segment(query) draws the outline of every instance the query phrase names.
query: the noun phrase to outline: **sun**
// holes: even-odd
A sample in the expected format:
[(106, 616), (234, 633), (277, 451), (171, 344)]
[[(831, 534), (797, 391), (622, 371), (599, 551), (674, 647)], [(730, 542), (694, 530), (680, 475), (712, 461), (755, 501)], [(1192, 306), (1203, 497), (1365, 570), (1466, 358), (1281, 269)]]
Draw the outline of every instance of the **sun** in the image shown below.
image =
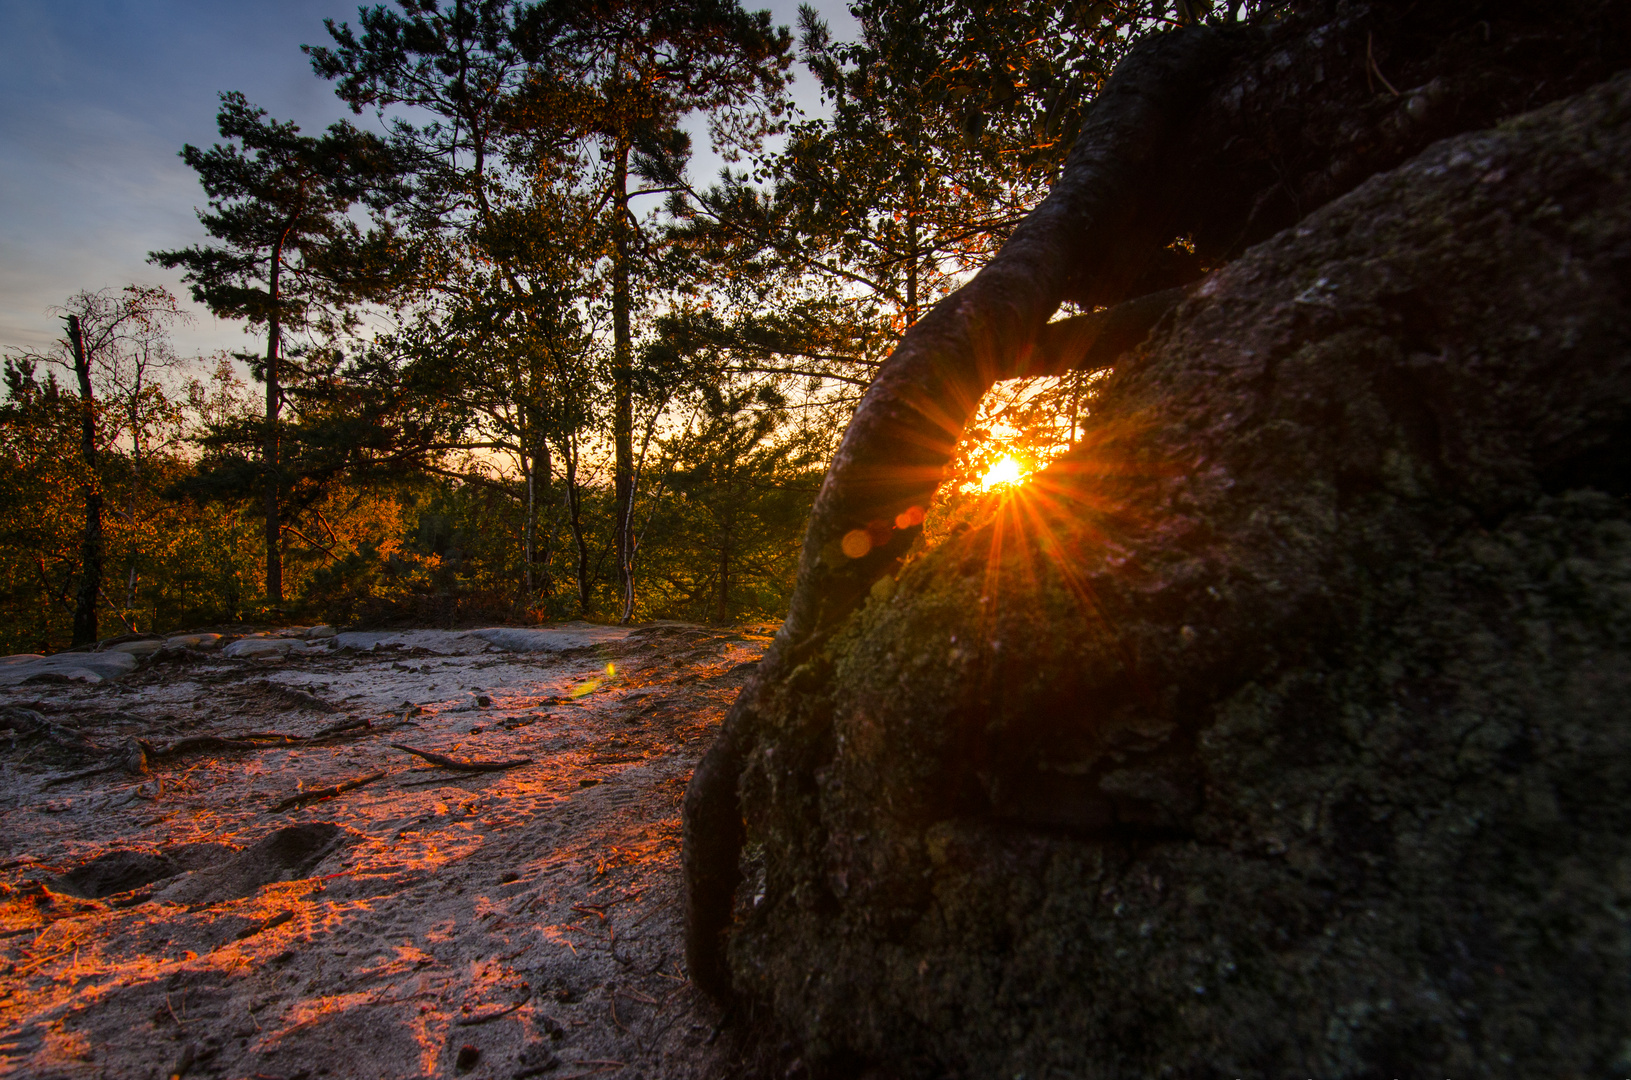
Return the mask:
[(1005, 455), (992, 463), (981, 480), (980, 485), (982, 491), (989, 491), (998, 486), (1012, 486), (1023, 482), (1029, 474), (1029, 470), (1025, 469), (1018, 460), (1010, 455)]

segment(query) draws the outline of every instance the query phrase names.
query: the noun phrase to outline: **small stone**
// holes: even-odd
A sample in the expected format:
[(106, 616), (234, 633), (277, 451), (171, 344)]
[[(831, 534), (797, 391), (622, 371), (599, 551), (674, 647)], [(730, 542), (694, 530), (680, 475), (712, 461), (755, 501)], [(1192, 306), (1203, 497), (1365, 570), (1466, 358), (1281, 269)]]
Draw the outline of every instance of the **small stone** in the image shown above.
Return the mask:
[(145, 748), (141, 742), (134, 738), (129, 738), (121, 749), (120, 765), (126, 772), (135, 775), (146, 775), (149, 770)]
[(262, 659), (287, 656), (297, 643), (288, 639), (260, 638), (244, 638), (226, 647), (223, 652), (227, 657), (249, 659)]
[(103, 651), (125, 653), (136, 657), (146, 656), (159, 650), (165, 644), (162, 639), (154, 638), (133, 641), (129, 641), (107, 646)]
[(166, 638), (163, 643), (164, 649), (173, 649), (192, 648), (202, 650), (212, 650), (220, 647), (222, 640), (222, 635), (217, 633), (202, 633), (196, 634), (176, 635)]

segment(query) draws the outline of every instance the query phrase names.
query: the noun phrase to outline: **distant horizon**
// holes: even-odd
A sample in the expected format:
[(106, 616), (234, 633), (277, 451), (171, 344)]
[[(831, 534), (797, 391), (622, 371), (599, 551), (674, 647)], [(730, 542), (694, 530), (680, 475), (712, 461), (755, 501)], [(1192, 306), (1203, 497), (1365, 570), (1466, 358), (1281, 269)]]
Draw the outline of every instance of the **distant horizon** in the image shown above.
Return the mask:
[[(44, 350), (61, 336), (61, 323), (48, 311), (76, 293), (137, 284), (167, 287), (196, 320), (172, 334), (178, 352), (185, 356), (254, 350), (253, 339), (238, 321), (217, 319), (191, 299), (179, 273), (146, 263), (147, 252), (206, 241), (193, 209), (206, 201), (195, 174), (178, 157), (184, 143), (205, 146), (220, 141), (215, 122), (220, 92), (239, 90), (276, 120), (292, 120), (311, 135), (342, 118), (378, 130), (376, 117), (354, 115), (313, 72), (299, 45), (328, 43), (323, 18), (356, 24), (358, 5), (340, 0), (286, 0), (276, 5), (225, 5), (199, 0), (151, 0), (140, 5), (88, 0), (65, 4), (31, 0), (0, 0), (0, 19), (8, 30), (0, 46), (0, 264), (0, 349)], [(744, 8), (770, 8), (775, 22), (796, 31), (797, 0), (747, 0)], [(855, 25), (840, 0), (817, 3), (841, 40)], [(718, 173), (720, 162), (700, 140), (692, 175), (703, 182)], [(814, 81), (800, 71), (800, 105), (814, 107)]]

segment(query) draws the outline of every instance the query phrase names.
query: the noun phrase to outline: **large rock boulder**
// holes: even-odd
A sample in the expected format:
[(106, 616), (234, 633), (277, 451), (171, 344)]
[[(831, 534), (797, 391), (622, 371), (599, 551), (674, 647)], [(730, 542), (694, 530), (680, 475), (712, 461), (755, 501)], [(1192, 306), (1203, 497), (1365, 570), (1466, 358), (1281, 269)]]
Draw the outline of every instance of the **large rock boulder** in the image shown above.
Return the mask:
[(31, 681), (100, 683), (128, 673), (136, 667), (136, 657), (127, 651), (99, 652), (66, 652), (45, 656), (29, 654), (0, 658), (0, 686), (12, 686)]
[[(872, 585), (859, 609), (767, 665), (738, 744), (742, 875), (723, 937), (733, 991), (765, 1005), (821, 1061), (842, 1072), (875, 1065), (904, 1076), (1609, 1076), (1631, 1067), (1631, 300), (1631, 76), (1488, 130), (1450, 138), (1322, 208), (1208, 277), (1106, 381), (1081, 446), (1036, 477), (988, 526), (957, 536)], [(696, 799), (687, 827), (709, 819)]]

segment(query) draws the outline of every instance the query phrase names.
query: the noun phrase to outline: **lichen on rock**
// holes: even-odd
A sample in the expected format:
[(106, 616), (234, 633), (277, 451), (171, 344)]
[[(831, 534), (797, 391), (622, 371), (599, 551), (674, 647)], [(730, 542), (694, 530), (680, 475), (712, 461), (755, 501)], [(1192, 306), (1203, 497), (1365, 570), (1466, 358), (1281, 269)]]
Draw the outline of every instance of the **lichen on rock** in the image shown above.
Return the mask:
[(831, 1065), (871, 1063), (903, 1076), (1608, 1075), (1624, 1068), (1631, 1018), (1631, 650), (1631, 76), (1491, 128), (1447, 139), (1330, 203), (1208, 277), (1106, 381), (1081, 446), (1038, 475), (989, 522), (908, 564), (796, 667), (761, 686), (741, 783), (745, 878), (728, 936), (731, 978)]

